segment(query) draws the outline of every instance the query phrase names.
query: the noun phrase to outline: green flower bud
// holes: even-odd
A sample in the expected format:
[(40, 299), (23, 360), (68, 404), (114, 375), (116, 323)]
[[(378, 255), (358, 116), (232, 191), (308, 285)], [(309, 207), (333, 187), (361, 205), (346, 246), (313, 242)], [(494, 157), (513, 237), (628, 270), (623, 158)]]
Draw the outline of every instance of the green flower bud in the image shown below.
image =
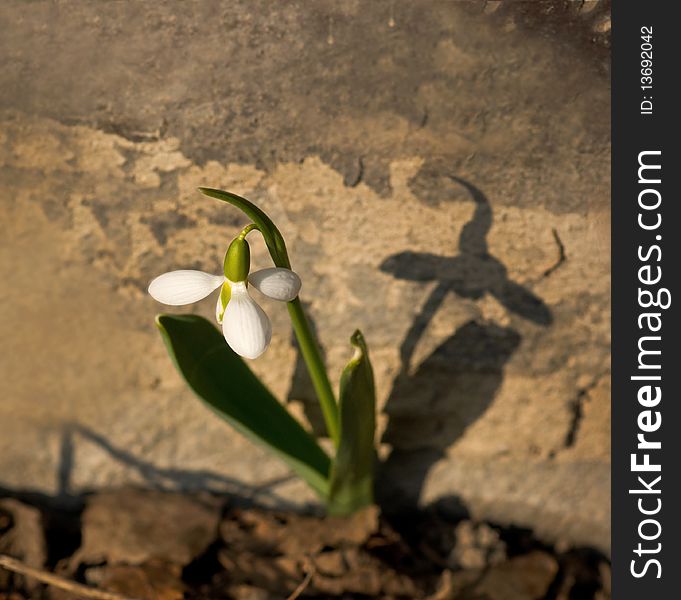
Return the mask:
[(226, 253), (224, 261), (224, 273), (226, 278), (233, 282), (239, 282), (246, 281), (250, 270), (250, 248), (248, 242), (240, 236), (232, 241)]

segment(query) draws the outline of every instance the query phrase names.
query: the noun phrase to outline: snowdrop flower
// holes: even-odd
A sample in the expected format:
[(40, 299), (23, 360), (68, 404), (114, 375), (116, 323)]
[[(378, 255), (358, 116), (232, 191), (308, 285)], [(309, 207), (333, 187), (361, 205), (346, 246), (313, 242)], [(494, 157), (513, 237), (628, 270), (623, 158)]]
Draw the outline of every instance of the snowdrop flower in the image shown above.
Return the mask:
[(267, 268), (250, 273), (250, 248), (244, 237), (252, 228), (246, 228), (230, 245), (224, 260), (224, 275), (216, 275), (194, 270), (181, 270), (165, 273), (155, 278), (150, 284), (148, 290), (152, 297), (162, 303), (175, 306), (193, 303), (206, 297), (222, 285), (216, 308), (216, 319), (221, 325), (225, 339), (234, 352), (245, 358), (255, 359), (266, 350), (271, 340), (272, 331), (270, 319), (249, 294), (249, 283), (265, 296), (284, 302), (292, 301), (298, 295), (301, 285), (300, 277), (294, 272), (285, 268)]

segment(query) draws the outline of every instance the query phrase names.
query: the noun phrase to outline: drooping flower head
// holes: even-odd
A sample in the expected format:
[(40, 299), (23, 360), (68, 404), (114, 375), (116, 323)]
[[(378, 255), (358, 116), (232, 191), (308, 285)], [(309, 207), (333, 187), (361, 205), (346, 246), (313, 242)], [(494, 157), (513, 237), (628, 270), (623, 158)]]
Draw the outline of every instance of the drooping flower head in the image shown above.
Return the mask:
[(245, 237), (255, 226), (249, 225), (231, 243), (226, 253), (222, 275), (216, 275), (194, 270), (181, 270), (165, 273), (155, 278), (150, 284), (148, 290), (152, 297), (162, 303), (175, 306), (194, 303), (206, 297), (220, 286), (221, 290), (217, 300), (216, 319), (221, 325), (225, 339), (234, 352), (246, 358), (255, 359), (266, 350), (271, 340), (272, 331), (270, 319), (250, 295), (249, 284), (266, 296), (285, 303), (296, 298), (302, 284), (297, 274), (289, 269), (276, 267), (263, 269), (250, 273), (250, 248)]

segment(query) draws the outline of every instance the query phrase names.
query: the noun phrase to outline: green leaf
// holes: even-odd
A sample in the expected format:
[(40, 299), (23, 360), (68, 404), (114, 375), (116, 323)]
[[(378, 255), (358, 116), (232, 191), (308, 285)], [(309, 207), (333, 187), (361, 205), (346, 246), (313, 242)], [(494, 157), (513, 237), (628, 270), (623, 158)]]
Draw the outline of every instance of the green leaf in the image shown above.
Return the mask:
[(267, 447), (278, 455), (323, 498), (328, 495), (328, 476), (330, 469), (330, 459), (317, 443), (275, 398), (239, 356), (234, 353), (225, 341), (221, 333), (207, 320), (195, 315), (158, 315), (156, 321), (168, 350), (178, 370), (198, 397), (220, 416), (252, 440)]
[(262, 234), (269, 251), (276, 266), (290, 269), (291, 267), (287, 251), (283, 237), (277, 228), (267, 214), (250, 201), (230, 192), (212, 188), (198, 187), (199, 191), (205, 195), (231, 204), (243, 211), (258, 227)]
[(350, 339), (356, 353), (342, 372), (340, 384), (340, 441), (335, 461), (332, 465), (328, 506), (330, 514), (349, 514), (373, 502), (373, 479), (375, 460), (374, 438), (376, 422), (375, 413), (376, 409), (374, 377), (365, 341), (360, 331), (356, 331)]

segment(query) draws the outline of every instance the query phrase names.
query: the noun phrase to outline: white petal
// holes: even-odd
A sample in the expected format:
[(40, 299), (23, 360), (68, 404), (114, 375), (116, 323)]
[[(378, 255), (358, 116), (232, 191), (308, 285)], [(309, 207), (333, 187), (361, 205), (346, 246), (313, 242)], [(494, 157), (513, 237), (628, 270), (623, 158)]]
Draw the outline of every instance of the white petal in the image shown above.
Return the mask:
[(281, 301), (290, 301), (296, 298), (302, 285), (299, 276), (294, 272), (285, 268), (268, 268), (251, 273), (248, 278), (250, 283), (263, 294), (273, 299)]
[(216, 275), (194, 270), (179, 270), (159, 275), (150, 284), (148, 290), (153, 298), (162, 303), (175, 306), (193, 303), (207, 296), (225, 281), (225, 277), (221, 275)]
[(244, 282), (233, 283), (231, 289), (231, 297), (223, 316), (223, 333), (227, 342), (234, 352), (246, 358), (254, 359), (261, 355), (266, 349), (270, 343), (272, 332), (270, 320), (264, 312), (250, 296)]

